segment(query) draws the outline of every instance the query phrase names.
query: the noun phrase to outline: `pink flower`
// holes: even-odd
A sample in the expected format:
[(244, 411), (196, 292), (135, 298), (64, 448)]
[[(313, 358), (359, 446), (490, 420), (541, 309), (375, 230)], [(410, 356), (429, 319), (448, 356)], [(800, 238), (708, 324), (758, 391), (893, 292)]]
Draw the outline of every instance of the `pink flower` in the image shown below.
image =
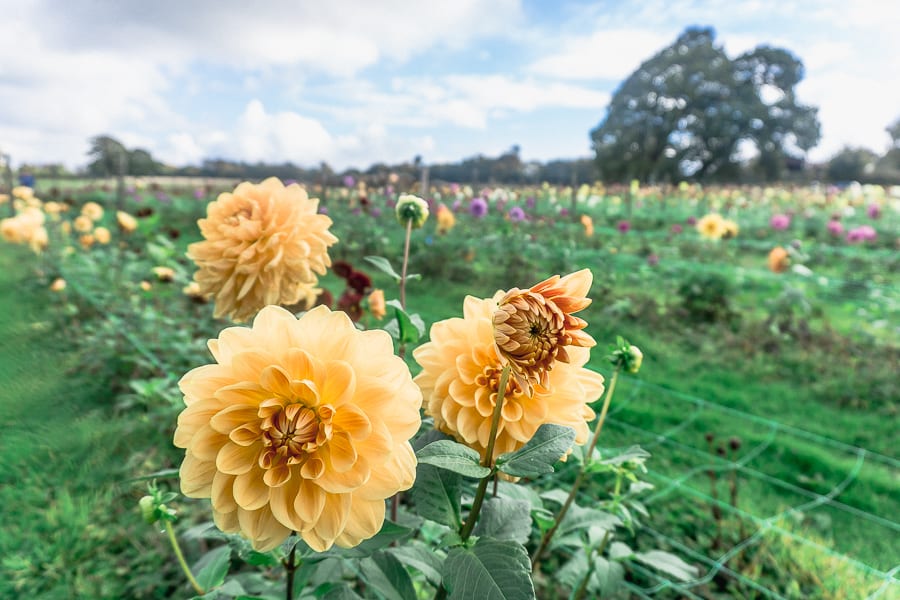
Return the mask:
[(872, 203), (867, 208), (867, 214), (869, 218), (874, 219), (878, 219), (881, 214), (881, 209), (878, 204)]
[(781, 231), (785, 230), (789, 228), (791, 223), (791, 219), (789, 215), (783, 214), (776, 214), (772, 216), (770, 221), (770, 225), (774, 230)]
[(624, 221), (620, 221), (617, 225), (617, 229), (620, 233), (624, 234), (627, 233), (630, 229), (630, 222), (628, 221), (622, 220)]
[(827, 229), (831, 235), (836, 237), (842, 235), (844, 228), (840, 221), (832, 219), (827, 224)]

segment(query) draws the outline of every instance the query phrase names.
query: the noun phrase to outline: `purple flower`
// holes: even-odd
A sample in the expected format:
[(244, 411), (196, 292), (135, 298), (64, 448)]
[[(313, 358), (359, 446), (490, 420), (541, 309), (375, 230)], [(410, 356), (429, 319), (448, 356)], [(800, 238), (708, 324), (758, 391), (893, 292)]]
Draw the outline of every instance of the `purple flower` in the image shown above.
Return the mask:
[(288, 186), (292, 184), (298, 183), (299, 182), (295, 179), (287, 179), (282, 183), (286, 186)]
[(381, 210), (377, 207), (373, 207), (370, 209), (370, 213), (373, 218), (379, 218), (381, 214)]
[(391, 195), (394, 193), (394, 189), (392, 185), (388, 185), (385, 190), (385, 191), (387, 195)]
[(321, 214), (327, 215), (328, 214), (328, 210), (326, 206), (322, 205), (320, 205), (318, 211)]
[(629, 221), (624, 220), (617, 223), (617, 229), (620, 233), (625, 234), (630, 230), (631, 226)]
[(457, 183), (451, 183), (450, 186), (451, 193), (455, 194), (459, 192), (460, 190), (460, 185)]
[(672, 234), (677, 234), (675, 235), (682, 233), (683, 229), (682, 225), (676, 223), (672, 225), (670, 230)]
[(156, 197), (157, 201), (163, 204), (169, 204), (171, 201), (171, 197), (166, 193), (161, 191), (156, 193)]
[(530, 209), (534, 209), (536, 205), (536, 198), (533, 196), (529, 196), (526, 200), (526, 206)]
[(881, 210), (879, 204), (871, 203), (867, 208), (867, 214), (869, 218), (874, 219), (878, 219), (881, 214)]
[(569, 215), (569, 211), (567, 208), (563, 207), (562, 209), (561, 207), (559, 214), (564, 217)]
[(350, 175), (348, 175), (343, 178), (343, 182), (344, 186), (348, 187), (353, 187), (355, 184), (355, 179)]
[(654, 267), (658, 265), (659, 261), (659, 259), (658, 255), (654, 254), (650, 254), (647, 258), (647, 264), (652, 267)]
[(780, 213), (772, 216), (770, 220), (770, 224), (771, 228), (777, 231), (781, 231), (785, 230), (789, 228), (791, 223), (791, 219), (789, 215)]
[(844, 232), (844, 228), (840, 221), (832, 219), (827, 224), (827, 229), (830, 234), (835, 237), (839, 236)]
[(849, 231), (846, 238), (849, 243), (856, 243), (868, 241), (873, 241), (876, 239), (877, 235), (876, 231), (871, 226), (863, 225)]
[(697, 218), (694, 216), (690, 216), (686, 221), (687, 225), (691, 226), (695, 226), (697, 222)]
[(520, 222), (526, 220), (526, 215), (524, 211), (520, 206), (514, 206), (508, 211), (507, 215), (512, 222)]
[(451, 210), (455, 213), (456, 212), (458, 212), (461, 207), (462, 203), (462, 199), (458, 199), (453, 202), (451, 206)]
[(488, 210), (488, 205), (485, 199), (481, 197), (475, 197), (471, 202), (469, 209), (471, 215), (477, 218), (482, 218), (487, 214)]
[(193, 194), (195, 199), (200, 200), (198, 199), (202, 199), (205, 195), (205, 191), (202, 188), (199, 188), (195, 189)]

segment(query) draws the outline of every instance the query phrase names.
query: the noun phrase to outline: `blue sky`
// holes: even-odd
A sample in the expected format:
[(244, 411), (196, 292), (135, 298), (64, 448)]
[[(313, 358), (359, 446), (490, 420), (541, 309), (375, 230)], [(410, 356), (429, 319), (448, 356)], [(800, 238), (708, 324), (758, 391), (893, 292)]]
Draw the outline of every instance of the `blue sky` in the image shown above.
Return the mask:
[(497, 154), (517, 143), (525, 159), (590, 156), (589, 130), (597, 125), (616, 86), (641, 63), (672, 41), (689, 25), (712, 25), (730, 57), (765, 42), (790, 49), (806, 63), (807, 76), (797, 89), (801, 101), (819, 106), (824, 138), (810, 158), (822, 161), (846, 144), (883, 151), (889, 139), (883, 129), (900, 115), (900, 40), (893, 30), (900, 21), (900, 3), (886, 0), (834, 1), (749, 0), (546, 1), (512, 0), (359, 0), (239, 2), (232, 0), (124, 0), (102, 3), (95, 0), (0, 0), (4, 24), (0, 47), (0, 151), (11, 153), (15, 162), (62, 162), (74, 167), (85, 163), (88, 137), (106, 132), (171, 164), (197, 163), (205, 157), (315, 164), (323, 160), (338, 168), (408, 160), (419, 153), (428, 162), (454, 160), (479, 153)]

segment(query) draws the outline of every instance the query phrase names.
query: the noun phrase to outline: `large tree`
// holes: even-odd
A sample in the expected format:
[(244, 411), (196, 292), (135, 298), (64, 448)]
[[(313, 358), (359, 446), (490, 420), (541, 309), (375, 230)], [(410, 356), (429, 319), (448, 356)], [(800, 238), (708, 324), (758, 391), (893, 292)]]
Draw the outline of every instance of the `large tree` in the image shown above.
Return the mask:
[(818, 142), (820, 135), (816, 108), (802, 105), (796, 99), (795, 88), (804, 75), (801, 60), (782, 49), (762, 45), (731, 60), (716, 42), (713, 28), (689, 28), (672, 44), (642, 64), (616, 91), (600, 124), (590, 133), (602, 178), (613, 180), (673, 181), (685, 178), (733, 179), (737, 176), (742, 155), (755, 148), (759, 155), (756, 164), (766, 177), (775, 178), (781, 175), (787, 157), (799, 158)]

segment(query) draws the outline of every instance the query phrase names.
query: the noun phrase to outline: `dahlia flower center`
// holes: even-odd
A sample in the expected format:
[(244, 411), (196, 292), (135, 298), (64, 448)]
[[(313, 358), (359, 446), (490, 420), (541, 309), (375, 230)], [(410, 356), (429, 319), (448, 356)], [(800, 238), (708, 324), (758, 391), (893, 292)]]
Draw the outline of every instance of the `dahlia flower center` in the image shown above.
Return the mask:
[(242, 217), (246, 220), (250, 219), (252, 215), (250, 208), (245, 206), (241, 208), (225, 219), (225, 222), (232, 226), (236, 226), (240, 224)]
[(330, 406), (323, 406), (313, 409), (300, 402), (295, 402), (280, 406), (270, 407), (260, 406), (260, 416), (265, 415), (260, 423), (261, 438), (265, 448), (260, 457), (260, 466), (267, 469), (275, 466), (304, 464), (310, 456), (331, 439), (333, 432), (332, 422), (333, 412)]
[(557, 349), (565, 342), (565, 316), (560, 309), (537, 294), (526, 292), (501, 305), (494, 317), (495, 337), (499, 347), (510, 359), (522, 367), (547, 366), (554, 360)]

